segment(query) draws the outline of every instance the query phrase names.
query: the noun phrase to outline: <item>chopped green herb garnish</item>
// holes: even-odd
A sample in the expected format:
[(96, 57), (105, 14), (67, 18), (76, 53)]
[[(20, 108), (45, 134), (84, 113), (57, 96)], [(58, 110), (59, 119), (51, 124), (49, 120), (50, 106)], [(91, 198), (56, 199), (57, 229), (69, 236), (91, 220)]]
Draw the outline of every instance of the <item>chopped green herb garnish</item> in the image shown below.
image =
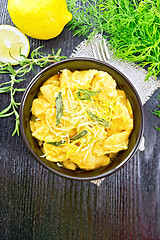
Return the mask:
[(57, 147), (59, 147), (67, 141), (65, 140), (61, 140), (61, 141), (47, 142), (45, 143), (53, 145)]
[(76, 91), (77, 97), (81, 100), (87, 100), (91, 101), (91, 99), (92, 101), (91, 96), (94, 96), (98, 94), (101, 90), (97, 91), (92, 91), (85, 89), (78, 89), (77, 93)]
[(82, 130), (82, 131), (73, 136), (70, 140), (76, 140), (81, 138), (85, 136), (88, 132), (87, 130)]
[(55, 101), (56, 109), (56, 127), (59, 123), (60, 125), (61, 118), (63, 115), (63, 107), (62, 94), (60, 91), (57, 96)]
[(99, 117), (88, 110), (87, 111), (87, 112), (91, 119), (95, 122), (96, 122), (100, 125), (106, 128), (108, 128), (110, 126), (109, 122), (102, 118), (99, 118)]

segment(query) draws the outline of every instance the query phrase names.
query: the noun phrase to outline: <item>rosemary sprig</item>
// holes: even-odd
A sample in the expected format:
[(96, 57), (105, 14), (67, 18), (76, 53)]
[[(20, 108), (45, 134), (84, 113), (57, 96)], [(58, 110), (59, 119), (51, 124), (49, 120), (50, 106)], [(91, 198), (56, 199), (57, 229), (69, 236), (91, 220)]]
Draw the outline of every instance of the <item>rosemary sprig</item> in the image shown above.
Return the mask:
[(103, 33), (103, 37), (109, 38), (110, 45), (113, 50), (115, 50), (115, 55), (125, 60), (135, 62), (143, 67), (148, 67), (148, 74), (145, 76), (147, 81), (151, 75), (154, 75), (156, 79), (160, 72), (160, 50), (160, 11), (159, 13), (160, 5), (160, 0), (143, 0), (139, 1), (135, 0), (131, 1), (127, 0), (83, 0), (79, 1), (75, 0), (67, 0), (68, 5), (69, 9), (73, 16), (72, 21), (67, 25), (74, 31), (74, 35), (85, 36), (92, 32), (97, 33)]
[(31, 52), (30, 57), (30, 58), (25, 57), (20, 51), (20, 55), (22, 59), (22, 60), (17, 62), (19, 63), (18, 67), (13, 65), (10, 64), (12, 63), (6, 63), (0, 62), (0, 74), (9, 74), (10, 78), (9, 82), (4, 82), (0, 84), (0, 94), (9, 93), (10, 93), (10, 104), (4, 109), (0, 112), (0, 117), (8, 117), (12, 115), (16, 116), (15, 117), (15, 127), (13, 132), (12, 135), (13, 136), (17, 133), (19, 136), (19, 115), (18, 110), (20, 103), (15, 101), (15, 97), (18, 92), (22, 92), (26, 89), (24, 88), (18, 87), (18, 84), (26, 80), (24, 77), (26, 74), (33, 70), (36, 74), (37, 73), (34, 68), (34, 66), (38, 66), (41, 68), (45, 67), (49, 63), (56, 62), (64, 58), (67, 58), (64, 56), (60, 56), (61, 50), (60, 48), (55, 54), (54, 49), (52, 49), (52, 54), (45, 55), (45, 53), (38, 51), (44, 46), (40, 46)]

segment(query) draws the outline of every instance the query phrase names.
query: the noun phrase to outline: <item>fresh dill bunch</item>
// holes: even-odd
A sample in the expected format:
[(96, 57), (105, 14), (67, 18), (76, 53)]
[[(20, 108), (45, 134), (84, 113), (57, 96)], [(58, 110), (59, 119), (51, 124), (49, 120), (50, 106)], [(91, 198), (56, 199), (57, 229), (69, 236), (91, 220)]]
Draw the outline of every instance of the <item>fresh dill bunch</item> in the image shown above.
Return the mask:
[(160, 0), (143, 0), (139, 1), (135, 0), (131, 1), (127, 0), (105, 0), (107, 1), (99, 0), (78, 0), (80, 1), (72, 0), (67, 0), (69, 9), (73, 15), (73, 20), (68, 24), (73, 31), (75, 35), (79, 35), (88, 36), (89, 33), (93, 31), (96, 33), (102, 33), (105, 38), (109, 36), (109, 40), (110, 46), (115, 52), (116, 56), (130, 62), (135, 62), (143, 67), (147, 66), (148, 70), (148, 74), (146, 76), (146, 80), (152, 75), (154, 75), (156, 79), (160, 72)]
[(83, 36), (87, 36), (93, 31), (97, 33), (102, 32), (103, 32), (103, 20), (102, 22), (103, 17), (102, 12), (104, 9), (105, 4), (103, 0), (79, 0), (81, 1), (73, 0), (67, 0), (69, 11), (71, 11), (73, 15), (73, 19), (68, 23), (68, 26), (74, 31), (74, 35)]
[(108, 0), (107, 11), (104, 12), (104, 16), (107, 20), (105, 27), (110, 36), (110, 43), (112, 48), (116, 50), (115, 55), (125, 60), (135, 62), (139, 64), (143, 67), (148, 66), (148, 73), (145, 79), (148, 79), (152, 75), (154, 75), (156, 79), (160, 72), (160, 10), (160, 4), (159, 0), (145, 0), (141, 1), (137, 5), (137, 1), (115, 0)]
[(34, 66), (38, 66), (41, 68), (46, 67), (47, 64), (59, 61), (62, 59), (67, 58), (64, 56), (60, 56), (61, 50), (61, 49), (58, 50), (56, 54), (55, 53), (53, 48), (52, 50), (52, 54), (45, 55), (45, 53), (39, 51), (42, 47), (42, 45), (31, 52), (31, 58), (28, 58), (22, 54), (20, 50), (20, 55), (22, 59), (21, 61), (18, 61), (18, 67), (10, 63), (6, 63), (0, 62), (0, 74), (9, 74), (10, 78), (9, 82), (4, 82), (0, 84), (0, 94), (8, 93), (9, 91), (10, 95), (10, 104), (4, 109), (0, 112), (0, 118), (4, 117), (8, 117), (12, 115), (16, 116), (15, 117), (15, 127), (13, 132), (12, 135), (13, 136), (17, 133), (19, 136), (19, 115), (18, 110), (20, 103), (15, 101), (15, 97), (18, 92), (22, 92), (25, 91), (25, 88), (18, 87), (18, 83), (19, 84), (27, 79), (23, 77), (32, 70), (37, 73), (34, 68)]

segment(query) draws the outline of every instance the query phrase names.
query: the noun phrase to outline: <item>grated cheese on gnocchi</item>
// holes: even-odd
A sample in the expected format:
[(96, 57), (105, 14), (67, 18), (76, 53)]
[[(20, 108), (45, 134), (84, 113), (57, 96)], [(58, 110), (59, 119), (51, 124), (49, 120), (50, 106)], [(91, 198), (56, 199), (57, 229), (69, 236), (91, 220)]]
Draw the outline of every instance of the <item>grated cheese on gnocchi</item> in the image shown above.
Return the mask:
[(42, 150), (47, 160), (57, 163), (71, 170), (81, 169), (90, 170), (110, 164), (111, 160), (116, 157), (119, 152), (128, 148), (129, 137), (133, 128), (133, 112), (129, 101), (123, 91), (117, 88), (115, 80), (106, 72), (100, 71), (93, 69), (82, 71), (72, 71), (65, 69), (58, 74), (50, 78), (41, 86), (40, 91), (37, 95), (32, 104), (32, 116), (30, 121), (30, 125), (33, 137), (37, 139)]

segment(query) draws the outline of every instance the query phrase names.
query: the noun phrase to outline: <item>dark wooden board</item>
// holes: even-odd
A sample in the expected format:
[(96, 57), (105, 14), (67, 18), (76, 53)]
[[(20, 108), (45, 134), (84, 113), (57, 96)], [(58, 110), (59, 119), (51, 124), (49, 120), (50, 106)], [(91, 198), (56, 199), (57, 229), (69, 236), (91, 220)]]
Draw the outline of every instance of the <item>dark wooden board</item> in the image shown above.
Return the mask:
[[(152, 125), (160, 126), (159, 118), (151, 114), (150, 110), (153, 110), (158, 103), (157, 99), (159, 91), (158, 89), (144, 106), (145, 122), (145, 127), (144, 132), (146, 148), (144, 152), (138, 152), (132, 160), (121, 170), (106, 179), (98, 186), (90, 182), (80, 182), (67, 180), (52, 174), (37, 163), (27, 149), (20, 135), (18, 136), (10, 137), (14, 128), (14, 117), (0, 119), (0, 239), (5, 240), (28, 240), (32, 239), (47, 240), (86, 240), (143, 239), (148, 240), (152, 239), (157, 240), (160, 238), (160, 211), (159, 206), (160, 202), (159, 189), (160, 132), (156, 131)], [(31, 50), (41, 45), (44, 45), (44, 50), (47, 54), (53, 49), (57, 50), (62, 47), (62, 54), (69, 57), (73, 50), (84, 38), (74, 37), (72, 32), (65, 28), (61, 35), (54, 39), (47, 41), (34, 40), (30, 38)], [(0, 24), (12, 24), (7, 9), (7, 0), (0, 0)], [(0, 96), (0, 112), (9, 102), (9, 95), (5, 94)], [(23, 84), (24, 88), (36, 73), (32, 73), (27, 76), (27, 80)], [(7, 80), (7, 76), (0, 75), (0, 82)], [(19, 101), (22, 95), (18, 95)]]

